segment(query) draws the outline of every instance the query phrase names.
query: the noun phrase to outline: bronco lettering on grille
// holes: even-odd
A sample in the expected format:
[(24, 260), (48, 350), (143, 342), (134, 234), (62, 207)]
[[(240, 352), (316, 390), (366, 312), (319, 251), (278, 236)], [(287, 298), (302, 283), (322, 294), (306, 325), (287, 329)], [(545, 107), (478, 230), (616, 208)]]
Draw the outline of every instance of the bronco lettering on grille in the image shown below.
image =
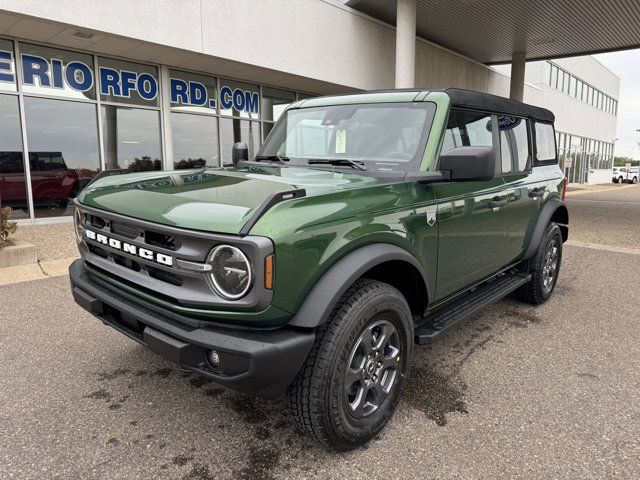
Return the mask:
[(154, 261), (160, 264), (168, 266), (173, 266), (173, 258), (174, 257), (157, 252), (121, 241), (117, 239), (108, 237), (106, 235), (97, 233), (87, 229), (85, 232), (85, 237), (89, 239), (131, 255), (137, 256), (143, 259)]

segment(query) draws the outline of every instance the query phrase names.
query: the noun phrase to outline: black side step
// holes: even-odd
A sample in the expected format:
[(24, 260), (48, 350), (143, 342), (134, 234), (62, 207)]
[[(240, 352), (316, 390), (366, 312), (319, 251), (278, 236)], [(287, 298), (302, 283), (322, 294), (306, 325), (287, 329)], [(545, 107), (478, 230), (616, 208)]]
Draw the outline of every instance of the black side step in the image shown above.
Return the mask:
[(472, 292), (465, 294), (462, 298), (429, 313), (420, 321), (415, 331), (415, 343), (425, 345), (447, 329), (472, 315), (487, 305), (507, 295), (528, 282), (531, 277), (530, 273), (514, 272), (506, 274), (479, 286)]

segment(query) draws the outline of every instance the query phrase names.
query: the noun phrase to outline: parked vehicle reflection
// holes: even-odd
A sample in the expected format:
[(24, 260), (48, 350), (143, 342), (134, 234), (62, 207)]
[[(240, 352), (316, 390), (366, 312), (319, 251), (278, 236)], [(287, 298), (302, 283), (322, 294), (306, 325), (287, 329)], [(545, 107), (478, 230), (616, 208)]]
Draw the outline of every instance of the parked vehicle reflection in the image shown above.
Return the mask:
[[(97, 174), (99, 170), (83, 169), (71, 169), (67, 167), (62, 152), (30, 152), (29, 161), (32, 186), (34, 209), (47, 209), (60, 210), (59, 214), (68, 214), (67, 209), (71, 199), (75, 198), (80, 190)], [(17, 209), (28, 209), (27, 194), (25, 179), (23, 156), (22, 152), (0, 152), (0, 189), (2, 203)]]

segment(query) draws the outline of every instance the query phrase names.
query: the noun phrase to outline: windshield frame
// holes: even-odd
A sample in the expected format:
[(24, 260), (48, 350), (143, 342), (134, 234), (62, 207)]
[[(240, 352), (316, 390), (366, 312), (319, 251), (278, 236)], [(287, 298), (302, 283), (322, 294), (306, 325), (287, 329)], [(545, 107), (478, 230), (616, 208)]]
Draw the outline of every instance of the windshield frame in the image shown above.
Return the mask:
[[(438, 107), (437, 103), (430, 101), (423, 101), (401, 102), (373, 102), (320, 105), (311, 107), (290, 107), (283, 113), (266, 138), (253, 160), (261, 156), (270, 156), (278, 154), (271, 143), (276, 136), (281, 134), (280, 130), (286, 129), (289, 114), (293, 112), (325, 110), (329, 108), (350, 106), (372, 108), (382, 108), (392, 106), (413, 109), (418, 108), (424, 110), (426, 114), (414, 156), (410, 159), (405, 161), (390, 159), (386, 162), (379, 159), (368, 159), (364, 157), (355, 157), (347, 154), (321, 155), (298, 156), (285, 154), (281, 156), (288, 158), (287, 164), (293, 166), (327, 170), (349, 170), (360, 173), (364, 172), (349, 165), (309, 164), (308, 159), (321, 159), (332, 160), (345, 159), (364, 164), (367, 169), (367, 173), (391, 173), (419, 171), (422, 164)], [(273, 151), (267, 152), (267, 147)]]

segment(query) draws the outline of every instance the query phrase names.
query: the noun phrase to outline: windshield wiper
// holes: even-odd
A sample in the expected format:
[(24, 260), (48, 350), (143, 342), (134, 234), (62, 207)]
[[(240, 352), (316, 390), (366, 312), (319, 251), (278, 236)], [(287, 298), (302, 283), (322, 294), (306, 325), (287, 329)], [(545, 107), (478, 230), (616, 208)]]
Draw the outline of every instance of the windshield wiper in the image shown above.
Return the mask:
[(308, 159), (307, 164), (318, 164), (341, 165), (347, 165), (360, 170), (364, 171), (368, 170), (367, 169), (363, 162), (359, 162), (348, 159)]
[(255, 161), (259, 162), (263, 160), (272, 161), (276, 161), (282, 165), (284, 165), (290, 160), (288, 157), (277, 155), (263, 155), (255, 157)]

